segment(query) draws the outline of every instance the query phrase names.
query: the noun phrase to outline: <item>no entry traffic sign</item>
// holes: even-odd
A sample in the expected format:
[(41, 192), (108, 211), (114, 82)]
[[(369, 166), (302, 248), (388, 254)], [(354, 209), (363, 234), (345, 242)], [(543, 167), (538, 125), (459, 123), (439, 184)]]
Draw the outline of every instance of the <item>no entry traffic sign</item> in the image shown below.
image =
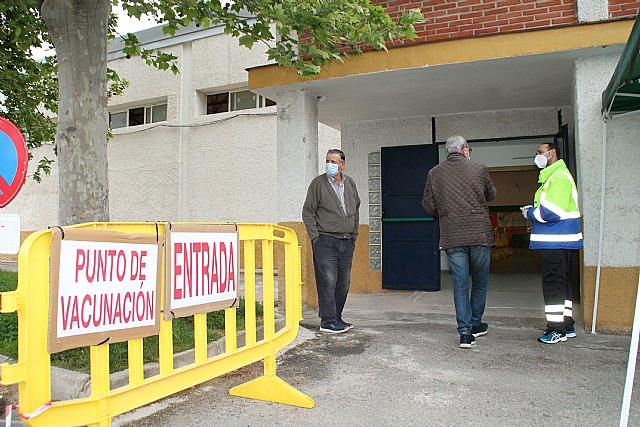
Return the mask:
[(10, 121), (0, 117), (0, 208), (7, 206), (15, 197), (22, 187), (25, 181), (28, 164), (28, 156), (26, 144), (24, 139), (18, 128)]

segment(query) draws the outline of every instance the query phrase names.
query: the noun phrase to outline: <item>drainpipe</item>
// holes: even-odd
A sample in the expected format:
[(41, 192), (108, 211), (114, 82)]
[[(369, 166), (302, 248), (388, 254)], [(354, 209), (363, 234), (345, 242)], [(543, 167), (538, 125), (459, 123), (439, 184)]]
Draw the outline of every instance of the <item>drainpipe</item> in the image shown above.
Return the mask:
[(602, 257), (602, 251), (604, 231), (604, 218), (605, 212), (604, 208), (605, 202), (606, 151), (607, 133), (607, 116), (603, 114), (603, 131), (602, 152), (601, 183), (601, 194), (600, 209), (599, 228), (598, 249), (598, 253), (595, 290), (593, 311), (591, 333), (596, 334), (596, 323), (598, 303), (600, 280)]

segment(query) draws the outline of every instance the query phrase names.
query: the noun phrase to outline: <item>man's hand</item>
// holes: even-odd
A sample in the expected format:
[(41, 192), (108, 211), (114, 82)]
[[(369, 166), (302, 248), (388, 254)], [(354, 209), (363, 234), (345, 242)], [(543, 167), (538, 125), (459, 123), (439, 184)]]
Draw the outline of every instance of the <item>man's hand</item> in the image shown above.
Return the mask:
[(528, 210), (532, 208), (532, 205), (525, 205), (527, 206), (522, 206), (520, 209), (525, 219), (528, 219)]

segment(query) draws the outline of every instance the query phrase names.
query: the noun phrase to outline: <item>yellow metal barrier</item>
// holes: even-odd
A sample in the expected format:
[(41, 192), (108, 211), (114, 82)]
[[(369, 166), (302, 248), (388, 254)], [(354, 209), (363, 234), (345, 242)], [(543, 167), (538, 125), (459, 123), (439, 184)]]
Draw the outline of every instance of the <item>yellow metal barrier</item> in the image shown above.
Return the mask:
[[(20, 414), (35, 414), (23, 422), (33, 426), (109, 426), (112, 418), (180, 391), (261, 360), (264, 360), (264, 376), (229, 390), (232, 395), (310, 408), (314, 406), (314, 401), (276, 376), (276, 353), (295, 339), (301, 317), (301, 284), (300, 255), (296, 234), (290, 229), (272, 224), (237, 224), (241, 243), (244, 250), (245, 345), (239, 348), (237, 344), (236, 308), (225, 309), (225, 353), (209, 358), (207, 352), (206, 314), (194, 314), (194, 340), (195, 362), (176, 369), (173, 365), (172, 320), (161, 320), (159, 339), (159, 374), (144, 379), (143, 364), (143, 342), (141, 338), (128, 341), (128, 385), (111, 390), (109, 379), (109, 343), (90, 347), (91, 391), (90, 397), (51, 403), (51, 373), (50, 356), (47, 350), (47, 338), (49, 310), (49, 258), (52, 236), (50, 231), (35, 232), (25, 240), (19, 254), (17, 291), (0, 293), (0, 313), (18, 312), (18, 363), (0, 365), (0, 384), (18, 384)], [(279, 241), (284, 248), (285, 309), (286, 325), (280, 330), (275, 330), (274, 247)], [(87, 223), (72, 228), (110, 230), (133, 234), (152, 234), (164, 238), (164, 223)], [(257, 242), (261, 242), (263, 277), (263, 339), (258, 340), (255, 306), (256, 298), (256, 272), (255, 259)]]

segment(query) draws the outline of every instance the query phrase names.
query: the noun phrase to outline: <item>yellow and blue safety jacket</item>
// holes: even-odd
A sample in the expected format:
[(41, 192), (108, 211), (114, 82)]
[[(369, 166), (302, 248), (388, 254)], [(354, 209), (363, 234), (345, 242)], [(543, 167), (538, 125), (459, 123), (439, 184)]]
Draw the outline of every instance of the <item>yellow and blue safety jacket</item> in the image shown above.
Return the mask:
[(564, 161), (560, 159), (540, 171), (539, 178), (540, 186), (535, 195), (533, 208), (528, 210), (527, 217), (532, 223), (532, 231), (530, 239), (530, 249), (583, 249), (583, 238), (581, 230), (580, 213), (578, 206), (578, 194), (575, 182)]

